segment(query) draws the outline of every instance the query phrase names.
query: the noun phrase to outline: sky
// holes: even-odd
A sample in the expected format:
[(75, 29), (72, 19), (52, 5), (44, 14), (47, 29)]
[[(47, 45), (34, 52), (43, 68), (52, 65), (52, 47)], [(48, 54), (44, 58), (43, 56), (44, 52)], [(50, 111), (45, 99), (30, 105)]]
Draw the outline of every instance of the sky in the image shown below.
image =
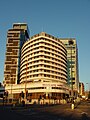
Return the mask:
[(90, 0), (0, 0), (0, 82), (3, 82), (4, 74), (4, 65), (5, 59), (6, 45), (7, 31), (11, 28), (12, 28), (13, 23), (27, 23), (30, 31), (30, 36), (32, 36), (43, 31), (49, 34), (59, 38), (75, 38), (77, 42), (78, 50), (78, 54), (79, 74), (79, 78), (80, 82), (83, 82), (85, 86), (85, 88), (87, 91), (90, 87), (90, 42)]

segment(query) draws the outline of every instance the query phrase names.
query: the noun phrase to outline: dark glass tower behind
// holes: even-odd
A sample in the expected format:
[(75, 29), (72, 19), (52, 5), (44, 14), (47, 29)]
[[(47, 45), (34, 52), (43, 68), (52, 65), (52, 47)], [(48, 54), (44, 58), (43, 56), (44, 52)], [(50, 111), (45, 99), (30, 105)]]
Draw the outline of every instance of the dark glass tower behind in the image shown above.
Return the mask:
[(29, 39), (29, 32), (28, 27), (26, 23), (15, 23), (14, 25), (13, 23), (13, 28), (8, 30), (7, 35), (6, 51), (6, 56), (5, 54), (6, 59), (5, 59), (4, 74), (4, 85), (15, 84), (19, 83), (20, 73), (20, 63), (21, 53), (21, 49), (26, 40)]

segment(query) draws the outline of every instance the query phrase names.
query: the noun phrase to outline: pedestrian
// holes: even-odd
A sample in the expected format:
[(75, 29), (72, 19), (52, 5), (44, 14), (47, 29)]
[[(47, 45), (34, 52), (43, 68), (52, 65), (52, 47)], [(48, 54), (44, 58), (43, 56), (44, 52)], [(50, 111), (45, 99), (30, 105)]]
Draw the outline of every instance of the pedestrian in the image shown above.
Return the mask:
[(74, 109), (74, 100), (72, 100), (72, 103), (71, 108)]
[(25, 107), (25, 102), (26, 101), (22, 100), (22, 107)]

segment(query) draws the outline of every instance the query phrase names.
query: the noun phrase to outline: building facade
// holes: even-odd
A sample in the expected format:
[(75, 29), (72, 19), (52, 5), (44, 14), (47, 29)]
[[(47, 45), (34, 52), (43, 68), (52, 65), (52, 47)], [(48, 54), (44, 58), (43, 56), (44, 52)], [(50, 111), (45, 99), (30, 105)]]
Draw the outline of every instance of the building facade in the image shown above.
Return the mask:
[(68, 83), (71, 89), (72, 91), (73, 89), (73, 96), (77, 96), (77, 95), (79, 92), (79, 74), (78, 59), (78, 50), (77, 46), (76, 39), (72, 38), (68, 39), (70, 38), (63, 38), (65, 39), (60, 38), (61, 41), (65, 44), (67, 51), (67, 71), (68, 79)]
[(84, 84), (85, 83), (80, 82), (79, 85), (79, 92), (81, 97), (85, 95)]
[[(78, 64), (78, 53), (76, 41), (75, 39), (67, 39), (57, 38), (44, 32), (35, 35), (30, 38), (29, 37), (28, 27), (26, 23), (15, 23), (14, 25), (13, 23), (13, 28), (8, 30), (7, 36), (6, 53), (6, 57), (4, 71), (4, 80), (5, 90), (8, 91), (9, 97), (12, 98), (19, 99), (22, 92), (24, 93), (24, 97), (30, 100), (32, 99), (36, 101), (36, 99), (38, 100), (49, 99), (56, 100), (67, 99), (69, 96), (71, 89), (73, 89), (74, 93), (72, 94), (76, 94), (79, 90), (79, 85)], [(72, 44), (70, 44), (70, 41), (72, 41)], [(28, 94), (28, 95), (25, 94), (29, 93)]]
[[(20, 74), (20, 84), (25, 84), (25, 89), (27, 89), (29, 93), (32, 93), (33, 98), (39, 98), (39, 96), (43, 96), (45, 94), (46, 98), (48, 96), (55, 97), (60, 99), (62, 95), (64, 96), (69, 94), (69, 91), (67, 83), (67, 53), (66, 49), (64, 45), (59, 39), (44, 32), (42, 32), (33, 36), (26, 42), (25, 43), (22, 48), (21, 57)], [(36, 87), (31, 88), (30, 88), (32, 84)], [(29, 88), (27, 88), (28, 84), (29, 82)], [(31, 89), (32, 91), (29, 90)], [(33, 91), (34, 89), (34, 93)]]
[(22, 23), (15, 23), (14, 25), (13, 23), (13, 28), (8, 30), (7, 35), (6, 51), (6, 56), (4, 70), (4, 82), (3, 80), (4, 85), (16, 84), (19, 83), (20, 75), (20, 64), (21, 54), (21, 50), (22, 46), (29, 37), (28, 28), (27, 24), (25, 23), (20, 24)]

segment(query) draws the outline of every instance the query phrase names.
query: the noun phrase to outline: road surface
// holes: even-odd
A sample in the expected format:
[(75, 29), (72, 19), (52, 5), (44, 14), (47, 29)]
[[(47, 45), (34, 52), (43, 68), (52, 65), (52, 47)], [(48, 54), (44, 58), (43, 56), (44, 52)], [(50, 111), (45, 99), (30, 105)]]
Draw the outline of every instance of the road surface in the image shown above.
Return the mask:
[(10, 120), (15, 118), (17, 120), (21, 120), (19, 119), (26, 120), (90, 120), (90, 102), (88, 101), (83, 101), (85, 102), (81, 102), (78, 106), (77, 104), (76, 108), (72, 110), (71, 108), (71, 104), (69, 103), (70, 104), (60, 105), (43, 105), (45, 106), (41, 105), (43, 106), (37, 105), (32, 105), (28, 107), (27, 106), (25, 107), (6, 107), (0, 106), (0, 113), (2, 120), (6, 120), (6, 119)]

